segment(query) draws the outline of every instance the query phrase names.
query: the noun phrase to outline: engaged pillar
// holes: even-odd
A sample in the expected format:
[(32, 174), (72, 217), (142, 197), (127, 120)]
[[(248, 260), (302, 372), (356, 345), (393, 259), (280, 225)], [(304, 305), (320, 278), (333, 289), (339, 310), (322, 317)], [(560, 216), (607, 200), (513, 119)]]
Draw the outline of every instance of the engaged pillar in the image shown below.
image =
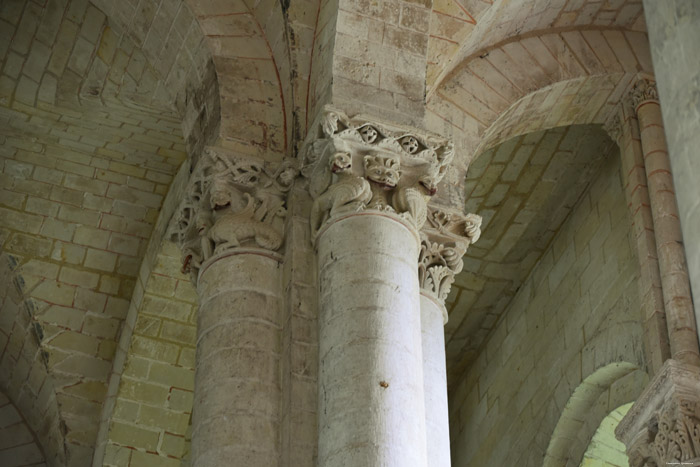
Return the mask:
[(197, 286), (199, 302), (192, 429), (192, 465), (199, 467), (216, 467), (224, 465), (274, 466), (280, 463), (280, 412), (281, 390), (280, 374), (282, 310), (281, 256), (277, 252), (283, 243), (284, 194), (289, 190), (297, 172), (292, 166), (283, 164), (275, 170), (258, 162), (233, 157), (219, 150), (206, 150), (191, 178), (186, 198), (182, 202), (173, 230), (184, 252), (183, 270), (191, 272)]
[(640, 136), (643, 153), (658, 253), (658, 257), (672, 359), (700, 366), (700, 353), (698, 349), (698, 339), (679, 217), (658, 96), (654, 81), (647, 79), (638, 79), (632, 93), (632, 98), (639, 122)]
[(481, 217), (472, 214), (465, 216), (459, 212), (449, 212), (439, 209), (431, 209), (428, 218), (428, 223), (424, 229), (418, 266), (418, 273), (421, 290), (420, 295), (425, 412), (426, 416), (426, 441), (429, 467), (451, 467), (445, 344), (444, 337), (444, 326), (448, 319), (445, 303), (455, 276), (462, 270), (463, 264), (462, 258), (468, 246), (480, 237)]
[(643, 160), (647, 180), (668, 332), (671, 354), (671, 358), (666, 360), (615, 430), (616, 437), (625, 443), (631, 467), (678, 465), (700, 465), (700, 362), (694, 317), (674, 189), (658, 99), (653, 80), (642, 78), (637, 81), (632, 92), (632, 101), (638, 117)]
[(424, 389), (420, 297), (417, 266), (420, 249), (420, 230), (428, 216), (427, 201), (434, 193), (453, 155), (449, 142), (434, 136), (417, 135), (414, 130), (390, 127), (365, 120), (351, 119), (339, 112), (327, 109), (322, 120), (323, 137), (307, 144), (306, 164), (303, 171), (309, 178), (309, 187), (314, 200), (310, 221), (317, 252), (320, 300), (319, 321), (319, 436), (318, 465), (322, 467), (367, 466), (423, 467), (431, 465), (426, 453), (426, 419)]

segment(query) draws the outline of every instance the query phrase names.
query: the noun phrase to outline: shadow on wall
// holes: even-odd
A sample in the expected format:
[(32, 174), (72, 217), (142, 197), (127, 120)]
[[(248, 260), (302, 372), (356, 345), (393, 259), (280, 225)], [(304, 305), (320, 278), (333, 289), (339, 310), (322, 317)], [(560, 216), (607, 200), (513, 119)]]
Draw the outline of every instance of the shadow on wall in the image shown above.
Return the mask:
[(33, 431), (28, 426), (17, 407), (9, 400), (5, 394), (0, 393), (0, 464), (4, 467), (15, 467), (31, 465), (36, 465), (45, 462), (46, 458), (39, 444)]
[[(61, 465), (65, 463), (64, 430), (60, 419), (54, 386), (48, 375), (46, 354), (40, 349), (41, 327), (36, 325), (33, 316), (35, 308), (33, 301), (25, 298), (24, 293), (31, 277), (25, 279), (18, 271), (18, 261), (14, 256), (4, 253), (0, 257), (0, 283), (4, 286), (0, 290), (0, 384), (0, 450), (0, 466), (25, 465), (39, 458)], [(31, 268), (31, 262), (22, 268)], [(20, 459), (23, 463), (16, 464)]]

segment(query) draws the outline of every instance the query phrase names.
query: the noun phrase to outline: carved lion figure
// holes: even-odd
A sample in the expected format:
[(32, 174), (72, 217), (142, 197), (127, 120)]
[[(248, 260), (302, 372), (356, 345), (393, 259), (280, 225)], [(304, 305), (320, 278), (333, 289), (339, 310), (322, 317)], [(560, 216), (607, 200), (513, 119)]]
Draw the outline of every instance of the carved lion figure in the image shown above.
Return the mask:
[(437, 186), (441, 178), (440, 168), (432, 164), (424, 175), (420, 177), (415, 184), (402, 187), (394, 194), (392, 199), (394, 208), (400, 213), (405, 213), (419, 231), (426, 221), (428, 212), (427, 205), (429, 198), (437, 192)]
[(239, 193), (245, 205), (242, 209), (236, 210), (232, 205), (232, 188), (226, 189), (217, 186), (210, 194), (213, 211), (214, 222), (207, 232), (207, 236), (214, 244), (213, 256), (227, 250), (239, 246), (246, 240), (253, 239), (258, 246), (275, 251), (281, 246), (283, 239), (282, 234), (271, 224), (275, 217), (284, 215), (285, 211), (281, 202), (272, 203), (268, 200), (259, 200), (247, 193)]
[(315, 238), (320, 228), (327, 219), (333, 216), (342, 208), (346, 208), (358, 210), (364, 208), (371, 199), (372, 195), (369, 184), (365, 179), (352, 173), (352, 160), (350, 154), (343, 152), (337, 152), (330, 157), (330, 172), (337, 177), (337, 181), (329, 185), (326, 190), (315, 199), (311, 211), (310, 219), (312, 238)]
[(389, 192), (397, 187), (401, 174), (399, 160), (392, 157), (377, 155), (368, 155), (364, 157), (365, 176), (370, 182), (373, 195), (370, 207), (378, 209), (390, 209), (390, 205), (387, 198)]

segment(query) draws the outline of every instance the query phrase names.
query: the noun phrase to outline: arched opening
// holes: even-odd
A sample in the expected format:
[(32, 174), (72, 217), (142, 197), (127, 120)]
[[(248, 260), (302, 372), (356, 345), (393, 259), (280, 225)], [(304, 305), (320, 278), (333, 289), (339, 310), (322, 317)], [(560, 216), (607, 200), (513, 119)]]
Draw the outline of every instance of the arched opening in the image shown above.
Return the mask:
[(580, 467), (629, 467), (629, 461), (624, 444), (615, 438), (614, 431), (620, 421), (627, 413), (634, 402), (629, 402), (615, 409), (606, 416), (601, 422), (585, 452), (581, 462)]

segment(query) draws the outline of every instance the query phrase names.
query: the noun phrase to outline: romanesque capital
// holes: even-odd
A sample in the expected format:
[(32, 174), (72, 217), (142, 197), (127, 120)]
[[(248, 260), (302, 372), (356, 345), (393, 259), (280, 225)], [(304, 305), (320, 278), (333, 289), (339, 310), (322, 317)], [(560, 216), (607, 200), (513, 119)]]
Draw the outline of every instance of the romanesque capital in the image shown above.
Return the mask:
[(311, 134), (305, 145), (302, 173), (309, 179), (309, 190), (314, 201), (310, 217), (311, 231), (314, 239), (324, 222), (344, 214), (369, 209), (395, 213), (420, 230), (425, 223), (428, 214), (427, 205), (429, 200), (435, 193), (454, 155), (452, 144), (446, 139), (414, 129), (404, 128), (362, 117), (349, 118), (341, 112), (331, 108), (325, 108), (321, 118), (318, 131)]
[(284, 219), (286, 215), (286, 196), (299, 172), (294, 162), (288, 161), (276, 164), (234, 156), (222, 149), (207, 147), (190, 177), (185, 196), (176, 212), (170, 228), (171, 238), (179, 244), (183, 252), (183, 272), (191, 271), (195, 277), (202, 264), (209, 259), (236, 248), (257, 248), (273, 251), (279, 250), (284, 241)]
[(633, 106), (635, 110), (643, 103), (651, 101), (657, 103), (659, 102), (658, 93), (655, 80), (649, 77), (639, 77), (635, 83), (631, 92), (631, 98)]
[(428, 212), (427, 221), (421, 233), (422, 240), (418, 266), (420, 287), (423, 292), (443, 303), (449, 294), (455, 275), (462, 271), (463, 265), (462, 257), (470, 245), (478, 240), (481, 234), (482, 217), (474, 214), (464, 214), (458, 211), (451, 211), (441, 208), (430, 206)]
[(622, 121), (619, 114), (615, 113), (613, 116), (604, 123), (603, 128), (608, 134), (614, 142), (616, 142), (619, 146), (622, 135)]
[(700, 368), (671, 359), (668, 359), (615, 430), (615, 434), (626, 446), (631, 467), (664, 467), (670, 465), (700, 465)]

